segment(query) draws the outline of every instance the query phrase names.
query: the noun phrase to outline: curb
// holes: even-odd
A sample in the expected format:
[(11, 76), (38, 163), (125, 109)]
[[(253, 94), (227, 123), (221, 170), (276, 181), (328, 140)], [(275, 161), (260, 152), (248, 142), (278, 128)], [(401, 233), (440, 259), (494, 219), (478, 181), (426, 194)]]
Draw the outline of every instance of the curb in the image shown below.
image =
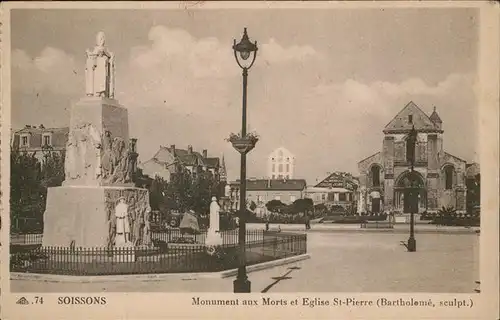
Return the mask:
[[(299, 230), (306, 233), (313, 232), (336, 233), (383, 233), (404, 234), (408, 234), (410, 230), (385, 229), (381, 229), (383, 228), (378, 229), (374, 228), (375, 229), (319, 229), (313, 230), (315, 229), (310, 229), (306, 231), (304, 230)], [(415, 229), (415, 234), (441, 234), (446, 235), (446, 234), (450, 235), (471, 234), (476, 234), (476, 231), (471, 229), (459, 230), (438, 230), (440, 229), (434, 230), (421, 230)]]
[[(158, 281), (172, 279), (188, 280), (207, 279), (221, 279), (230, 277), (236, 275), (238, 269), (232, 269), (219, 272), (207, 273), (176, 273), (154, 274), (122, 275), (88, 276), (73, 276), (65, 275), (43, 274), (28, 273), (10, 272), (10, 280), (15, 280), (36, 281), (56, 283), (94, 283), (99, 282), (103, 283), (114, 282), (143, 281)], [(308, 259), (310, 258), (310, 254), (303, 254), (297, 256), (266, 262), (249, 266), (246, 267), (248, 273), (267, 269)]]
[[(296, 262), (305, 260), (310, 259), (310, 254), (304, 254), (287, 258), (271, 261), (258, 264), (249, 266), (246, 269), (248, 274), (249, 273), (263, 270)], [(220, 274), (221, 278), (226, 278), (231, 277), (237, 275), (238, 269), (231, 269), (233, 270), (222, 271)]]

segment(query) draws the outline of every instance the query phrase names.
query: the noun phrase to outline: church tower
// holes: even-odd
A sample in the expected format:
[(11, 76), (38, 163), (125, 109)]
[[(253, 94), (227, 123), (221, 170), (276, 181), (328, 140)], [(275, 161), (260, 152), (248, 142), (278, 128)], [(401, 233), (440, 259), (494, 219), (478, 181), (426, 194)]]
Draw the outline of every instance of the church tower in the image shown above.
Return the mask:
[(224, 154), (222, 157), (220, 168), (220, 181), (222, 181), (226, 182), (227, 180), (227, 173), (225, 163)]

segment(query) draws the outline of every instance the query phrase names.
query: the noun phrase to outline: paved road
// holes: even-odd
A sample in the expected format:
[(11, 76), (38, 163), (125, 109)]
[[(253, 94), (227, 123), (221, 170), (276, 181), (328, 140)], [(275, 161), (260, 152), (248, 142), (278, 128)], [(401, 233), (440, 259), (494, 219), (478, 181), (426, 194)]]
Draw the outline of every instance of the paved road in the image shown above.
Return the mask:
[[(385, 228), (361, 228), (360, 224), (339, 224), (327, 223), (325, 224), (311, 224), (311, 229), (307, 231), (308, 233), (317, 232), (365, 232), (372, 233), (374, 232), (379, 233), (383, 232), (390, 233), (407, 234), (409, 231), (409, 224), (401, 223), (403, 224), (395, 224), (393, 229)], [(431, 233), (454, 234), (469, 234), (474, 233), (480, 228), (474, 227), (440, 226), (428, 224), (416, 224), (415, 229), (415, 233)], [(270, 224), (270, 230), (276, 230), (279, 228), (284, 231), (297, 231), (306, 232), (304, 224)], [(247, 224), (247, 229), (252, 230), (261, 230), (265, 228), (265, 224), (255, 223)]]
[[(397, 234), (377, 233), (317, 233), (308, 234), (308, 249), (312, 259), (249, 274), (253, 292), (429, 292), (442, 292), (471, 293), (475, 287), (474, 281), (478, 279), (478, 249), (479, 237), (474, 234), (453, 235), (455, 234), (422, 234), (417, 237), (417, 252), (408, 253), (399, 241), (406, 241), (406, 236)], [(231, 292), (234, 278), (220, 279), (185, 279), (177, 278), (153, 282), (83, 283), (48, 283), (22, 280), (11, 281), (11, 290), (18, 292), (184, 292)]]

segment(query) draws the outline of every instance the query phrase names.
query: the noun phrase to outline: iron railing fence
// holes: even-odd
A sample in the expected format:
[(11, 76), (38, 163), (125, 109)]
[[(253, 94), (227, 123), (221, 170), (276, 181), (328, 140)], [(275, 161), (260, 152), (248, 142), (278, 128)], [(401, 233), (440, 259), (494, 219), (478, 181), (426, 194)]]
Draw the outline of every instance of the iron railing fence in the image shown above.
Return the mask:
[[(20, 272), (71, 275), (111, 275), (200, 272), (215, 272), (238, 268), (240, 251), (237, 242), (214, 247), (210, 247), (200, 244), (169, 243), (161, 247), (100, 248), (39, 247), (27, 252), (11, 253), (10, 260), (11, 272)], [(307, 235), (282, 232), (268, 232), (260, 231), (261, 236), (258, 240), (252, 232), (247, 236), (255, 238), (245, 244), (245, 256), (246, 266), (299, 255), (307, 253)]]

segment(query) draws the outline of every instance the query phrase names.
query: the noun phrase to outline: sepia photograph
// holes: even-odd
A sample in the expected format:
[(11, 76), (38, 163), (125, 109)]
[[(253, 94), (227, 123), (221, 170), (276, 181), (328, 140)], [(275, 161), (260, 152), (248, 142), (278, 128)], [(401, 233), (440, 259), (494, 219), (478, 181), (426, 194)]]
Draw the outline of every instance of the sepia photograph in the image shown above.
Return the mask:
[[(99, 294), (118, 293), (322, 293), (425, 293), (481, 295), (480, 245), (483, 217), (487, 214), (481, 200), (481, 175), (485, 169), (482, 155), (480, 57), (481, 9), (471, 6), (433, 8), (421, 6), (403, 7), (292, 8), (283, 5), (270, 8), (204, 7), (203, 2), (181, 2), (166, 8), (10, 8), (8, 44), (2, 38), (3, 60), (8, 55), (10, 105), (2, 109), (2, 131), (2, 166), (9, 161), (8, 180), (2, 180), (3, 199), (8, 199), (8, 211), (2, 212), (3, 232), (8, 232), (9, 286), (19, 305), (39, 303), (27, 294), (61, 293), (58, 304), (76, 304), (71, 293), (88, 294), (81, 304), (100, 304)], [(428, 298), (387, 298), (376, 302), (384, 307), (440, 307), (472, 308), (473, 299), (433, 301)], [(194, 295), (187, 303), (200, 306), (235, 304), (207, 295)], [(360, 302), (332, 298), (326, 302), (357, 306)], [(315, 306), (327, 303), (312, 297), (300, 303)], [(279, 304), (263, 297), (258, 305)]]

